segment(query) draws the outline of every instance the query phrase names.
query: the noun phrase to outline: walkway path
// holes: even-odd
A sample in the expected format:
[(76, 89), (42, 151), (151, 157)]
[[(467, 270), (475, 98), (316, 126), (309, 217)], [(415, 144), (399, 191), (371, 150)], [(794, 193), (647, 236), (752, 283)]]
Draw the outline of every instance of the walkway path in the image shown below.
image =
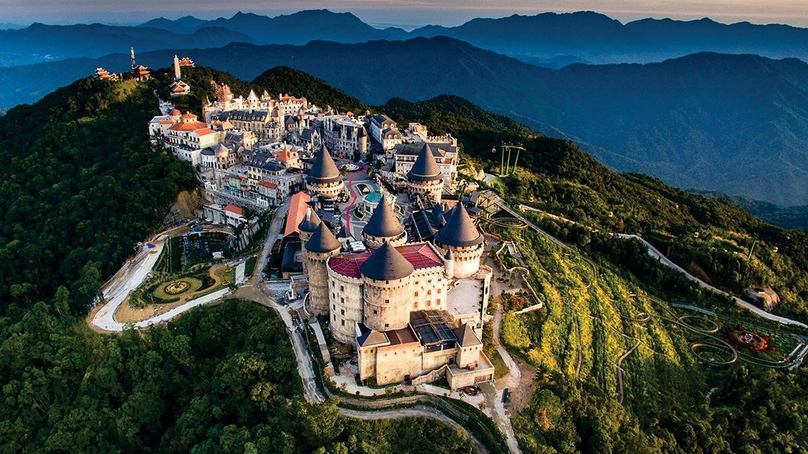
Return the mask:
[(646, 247), (650, 255), (657, 259), (660, 263), (676, 270), (685, 275), (686, 278), (696, 283), (701, 287), (732, 299), (738, 305), (768, 320), (777, 322), (781, 324), (796, 326), (804, 328), (808, 328), (807, 324), (784, 317), (775, 315), (765, 311), (729, 293), (719, 289), (711, 285), (692, 275), (669, 259), (652, 245), (639, 235), (629, 234), (618, 234), (618, 238), (629, 239), (636, 239), (643, 243)]
[(350, 409), (340, 408), (342, 415), (348, 417), (366, 420), (391, 419), (397, 419), (413, 417), (426, 417), (438, 420), (458, 430), (465, 432), (473, 445), (479, 453), (484, 454), (489, 453), (484, 445), (475, 437), (468, 432), (463, 426), (434, 408), (417, 405), (410, 408), (406, 408), (386, 410), (365, 411)]

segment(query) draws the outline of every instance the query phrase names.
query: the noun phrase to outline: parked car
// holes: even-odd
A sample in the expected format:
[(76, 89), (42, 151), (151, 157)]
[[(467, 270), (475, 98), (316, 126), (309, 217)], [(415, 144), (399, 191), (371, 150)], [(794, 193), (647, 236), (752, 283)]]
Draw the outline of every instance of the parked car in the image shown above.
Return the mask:
[(474, 386), (468, 386), (464, 388), (463, 387), (463, 392), (467, 395), (473, 397), (473, 396), (477, 396), (479, 392), (478, 388)]

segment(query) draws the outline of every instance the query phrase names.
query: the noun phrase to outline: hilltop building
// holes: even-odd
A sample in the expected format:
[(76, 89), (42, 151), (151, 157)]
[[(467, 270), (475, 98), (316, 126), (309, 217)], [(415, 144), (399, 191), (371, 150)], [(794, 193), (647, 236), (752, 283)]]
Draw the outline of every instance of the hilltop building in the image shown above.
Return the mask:
[[(310, 290), (308, 303), (312, 313), (328, 317), (332, 337), (340, 342), (353, 345), (357, 349), (360, 380), (381, 385), (398, 382), (425, 383), (445, 376), (453, 388), (493, 379), (493, 365), (482, 352), (482, 323), (488, 298), (492, 270), (480, 264), (483, 240), (464, 207), (458, 207), (440, 232), (441, 244), (427, 242), (407, 243), (406, 232), (386, 199), (382, 198), (361, 235), (368, 251), (342, 254), (339, 242), (322, 220), (305, 244)], [(319, 219), (312, 217), (299, 222), (300, 231), (311, 231)]]
[(435, 204), (439, 204), (441, 200), (445, 180), (438, 165), (433, 157), (433, 153), (429, 145), (425, 143), (422, 147), (415, 160), (409, 168), (406, 174), (407, 184), (407, 189), (410, 194), (420, 194), (427, 197)]
[(364, 157), (368, 152), (368, 147), (367, 132), (363, 123), (352, 116), (347, 115), (326, 115), (321, 118), (322, 124), (322, 140), (324, 145), (337, 155), (345, 157), (353, 157), (354, 153), (358, 153)]
[(323, 145), (322, 150), (318, 153), (306, 178), (306, 185), (308, 189), (323, 197), (330, 198), (334, 198), (340, 195), (344, 190), (343, 176), (339, 170), (325, 145)]
[(407, 177), (424, 149), (427, 148), (431, 153), (443, 180), (443, 184), (447, 187), (452, 186), (457, 177), (457, 168), (459, 161), (459, 151), (455, 139), (451, 139), (454, 143), (431, 142), (422, 141), (422, 142), (398, 144), (394, 148), (395, 172), (403, 177)]

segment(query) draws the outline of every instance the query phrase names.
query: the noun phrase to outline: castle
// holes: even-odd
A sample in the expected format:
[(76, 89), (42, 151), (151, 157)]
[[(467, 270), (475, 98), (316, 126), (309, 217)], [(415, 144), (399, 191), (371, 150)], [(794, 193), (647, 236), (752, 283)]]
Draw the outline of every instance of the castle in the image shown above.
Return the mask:
[[(310, 210), (298, 225), (304, 245), (304, 268), (308, 275), (308, 309), (314, 314), (327, 318), (333, 339), (356, 348), (360, 380), (364, 383), (371, 381), (379, 385), (401, 382), (419, 384), (445, 377), (453, 389), (493, 379), (494, 368), (482, 351), (482, 330), (492, 271), (481, 263), (484, 247), (484, 239), (462, 202), (445, 214), (445, 221), (432, 242), (408, 242), (407, 233), (386, 198), (382, 198), (360, 235), (368, 250), (363, 252), (343, 252), (343, 246), (328, 226)], [(429, 148), (426, 144), (408, 175), (408, 187), (411, 194), (419, 194), (439, 203), (444, 180)], [(343, 191), (343, 179), (326, 148), (322, 148), (307, 178), (308, 189), (320, 196), (333, 197), (336, 191)]]

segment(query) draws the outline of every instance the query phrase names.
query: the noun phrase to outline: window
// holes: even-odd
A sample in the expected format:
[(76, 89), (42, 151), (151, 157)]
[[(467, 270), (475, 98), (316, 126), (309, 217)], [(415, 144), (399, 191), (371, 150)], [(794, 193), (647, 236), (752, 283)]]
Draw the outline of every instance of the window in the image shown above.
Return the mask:
[(385, 328), (388, 328), (389, 326), (389, 325), (387, 322), (385, 325)]
[(427, 295), (431, 295), (432, 291), (431, 290), (427, 290)]
[(376, 314), (378, 314), (378, 310), (376, 310), (374, 309), (373, 313)]
[(418, 297), (419, 296), (419, 292), (417, 291), (415, 291), (414, 294), (415, 297)]
[(439, 287), (437, 290), (438, 295), (439, 294), (441, 293), (441, 289)]
[(344, 298), (341, 298), (341, 303), (344, 304), (345, 303)]
[(426, 301), (426, 306), (429, 307), (431, 306), (431, 301), (429, 300)]
[(343, 320), (341, 321), (343, 328), (345, 325), (345, 320)]
[(437, 305), (440, 305), (441, 301), (441, 299), (437, 299), (436, 302)]
[(414, 308), (416, 309), (418, 308), (418, 304), (419, 304), (416, 300), (414, 303)]
[(344, 308), (342, 311), (341, 309), (341, 315), (344, 316), (345, 314)]
[(390, 302), (390, 300), (389, 299), (385, 299), (385, 304), (389, 304)]
[(344, 292), (344, 286), (342, 285), (340, 285), (340, 291), (343, 292)]

